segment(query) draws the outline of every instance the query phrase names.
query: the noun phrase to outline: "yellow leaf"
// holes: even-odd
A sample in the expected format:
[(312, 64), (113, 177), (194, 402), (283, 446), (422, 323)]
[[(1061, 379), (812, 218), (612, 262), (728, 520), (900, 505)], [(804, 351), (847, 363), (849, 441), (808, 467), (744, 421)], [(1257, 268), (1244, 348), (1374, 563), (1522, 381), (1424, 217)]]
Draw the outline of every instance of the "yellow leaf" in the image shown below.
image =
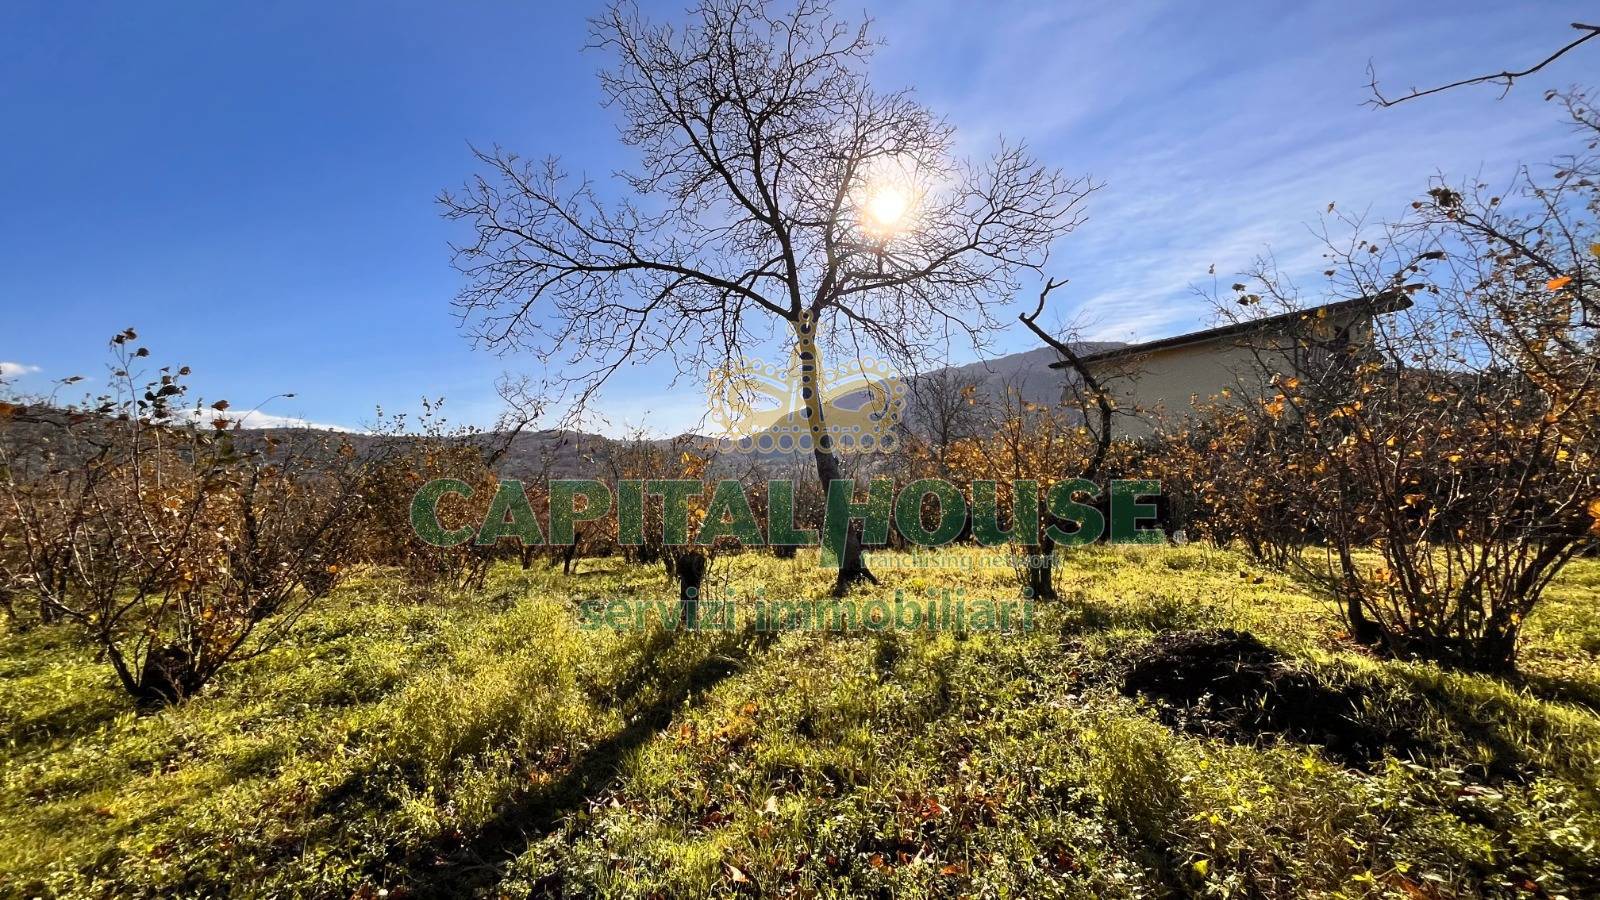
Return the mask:
[(1593, 256), (1600, 258), (1600, 243), (1595, 243), (1590, 245), (1590, 251)]
[(1209, 861), (1205, 859), (1198, 859), (1193, 864), (1194, 870), (1203, 878), (1207, 876), (1209, 869)]
[(1551, 279), (1545, 284), (1548, 291), (1557, 291), (1567, 286), (1572, 280), (1571, 276), (1563, 275), (1556, 278)]

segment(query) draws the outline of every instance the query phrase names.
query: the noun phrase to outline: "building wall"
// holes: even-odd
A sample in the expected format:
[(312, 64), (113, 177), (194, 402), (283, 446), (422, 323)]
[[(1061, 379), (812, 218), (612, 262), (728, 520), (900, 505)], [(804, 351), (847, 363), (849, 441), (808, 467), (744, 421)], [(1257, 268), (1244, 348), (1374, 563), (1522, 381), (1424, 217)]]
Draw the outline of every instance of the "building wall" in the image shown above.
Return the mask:
[[(1256, 334), (1214, 339), (1156, 351), (1089, 363), (1091, 370), (1113, 397), (1119, 412), (1112, 422), (1116, 438), (1139, 438), (1177, 424), (1193, 412), (1193, 402), (1220, 398), (1224, 388), (1230, 390), (1233, 400), (1272, 394), (1271, 379), (1274, 374), (1287, 375), (1295, 373), (1293, 339), (1284, 335)], [(1316, 331), (1329, 336), (1343, 328), (1354, 341), (1365, 343), (1370, 337), (1370, 317), (1361, 317), (1316, 323)]]

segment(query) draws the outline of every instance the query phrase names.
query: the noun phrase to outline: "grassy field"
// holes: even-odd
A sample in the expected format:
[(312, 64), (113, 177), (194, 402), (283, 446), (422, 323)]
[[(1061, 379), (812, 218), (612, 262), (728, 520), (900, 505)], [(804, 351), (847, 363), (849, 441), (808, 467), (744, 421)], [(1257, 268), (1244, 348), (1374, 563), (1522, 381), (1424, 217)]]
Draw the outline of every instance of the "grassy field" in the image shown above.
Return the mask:
[[(856, 896), (1598, 896), (1600, 884), (1600, 561), (1575, 563), (1531, 623), (1517, 683), (1368, 658), (1342, 642), (1334, 613), (1294, 584), (1224, 552), (1190, 547), (1074, 550), (1061, 573), (1062, 601), (1040, 605), (1030, 633), (780, 633), (744, 628), (697, 634), (584, 628), (581, 601), (676, 596), (658, 569), (587, 559), (576, 576), (503, 567), (477, 596), (426, 597), (379, 572), (352, 581), (302, 624), (293, 642), (231, 670), (205, 697), (155, 715), (135, 716), (90, 651), (49, 627), (0, 637), (0, 895), (57, 896)], [(747, 555), (718, 560), (712, 585), (780, 597), (822, 597), (831, 580), (814, 562)], [(1013, 573), (964, 550), (954, 569), (882, 568), (884, 584), (863, 597), (960, 585), (971, 598), (1013, 596)], [(1170, 677), (1220, 647), (1248, 656), (1209, 698)]]

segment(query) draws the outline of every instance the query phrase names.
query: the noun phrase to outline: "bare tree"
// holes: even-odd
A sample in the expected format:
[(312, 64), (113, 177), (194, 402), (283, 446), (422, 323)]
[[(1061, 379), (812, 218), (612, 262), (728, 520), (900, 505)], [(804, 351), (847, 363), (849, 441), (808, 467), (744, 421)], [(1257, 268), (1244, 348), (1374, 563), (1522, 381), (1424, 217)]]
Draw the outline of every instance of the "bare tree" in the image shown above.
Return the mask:
[(258, 449), (242, 447), (224, 402), (184, 409), (188, 368), (163, 368), (149, 380), (134, 367), (149, 354), (131, 328), (114, 337), (108, 393), (65, 408), (0, 404), (0, 541), (3, 585), (37, 597), (43, 621), (66, 622), (95, 646), (128, 694), (144, 709), (176, 703), (196, 694), (226, 666), (276, 646), (310, 606), (333, 588), (352, 553), (365, 479), (363, 465), (345, 439), (316, 432), (264, 439)]
[(941, 477), (949, 476), (948, 456), (955, 443), (962, 438), (970, 436), (980, 425), (984, 411), (977, 406), (977, 394), (983, 387), (983, 380), (951, 367), (946, 367), (916, 377), (911, 382), (911, 393), (914, 399), (910, 421), (906, 423), (916, 441), (923, 445), (918, 452), (926, 452), (931, 459), (936, 474)]
[[(1015, 290), (1019, 274), (1042, 266), (1052, 241), (1076, 227), (1090, 184), (1039, 164), (1019, 145), (1005, 144), (977, 163), (954, 158), (954, 129), (904, 92), (875, 92), (865, 74), (874, 45), (865, 22), (844, 22), (821, 0), (802, 0), (783, 11), (762, 0), (704, 0), (683, 28), (645, 22), (631, 4), (618, 3), (592, 23), (592, 44), (614, 56), (600, 79), (608, 104), (622, 113), (621, 140), (638, 151), (638, 163), (614, 178), (622, 198), (608, 203), (592, 181), (569, 178), (555, 159), (533, 164), (501, 148), (477, 154), (487, 171), (441, 199), (447, 217), (472, 222), (476, 239), (455, 248), (466, 283), (456, 299), (457, 311), (479, 342), (497, 350), (532, 349), (578, 410), (620, 366), (665, 357), (697, 378), (744, 356), (745, 349), (779, 331), (799, 360), (812, 454), (822, 483), (844, 476), (820, 402), (821, 349), (874, 352), (914, 371), (958, 336), (979, 344), (996, 324), (991, 311)], [(841, 561), (838, 590), (869, 577), (853, 536)]]
[[(1057, 470), (1048, 474), (1057, 479), (1079, 478), (1098, 479), (1104, 474), (1113, 444), (1113, 418), (1118, 411), (1104, 378), (1096, 373), (1085, 363), (1074, 345), (1081, 344), (1078, 328), (1070, 325), (1058, 336), (1038, 323), (1051, 293), (1066, 285), (1066, 280), (1047, 278), (1032, 313), (1019, 313), (1018, 318), (1039, 339), (1058, 353), (1069, 372), (1068, 391), (1082, 436), (1089, 448), (1085, 454), (1053, 453), (1049, 458), (1059, 461)], [(1055, 545), (1043, 527), (1036, 543), (1029, 546), (1030, 564), (1023, 573), (1024, 581), (1035, 597), (1052, 600), (1056, 595), (1053, 586), (1053, 562)], [(1049, 513), (1045, 510), (1041, 524), (1049, 525)]]
[(513, 447), (518, 437), (545, 413), (546, 400), (529, 378), (512, 376), (508, 373), (501, 376), (496, 383), (496, 390), (504, 406), (494, 425), (484, 436), (486, 444), (482, 448), (485, 464), (491, 468), (498, 464)]

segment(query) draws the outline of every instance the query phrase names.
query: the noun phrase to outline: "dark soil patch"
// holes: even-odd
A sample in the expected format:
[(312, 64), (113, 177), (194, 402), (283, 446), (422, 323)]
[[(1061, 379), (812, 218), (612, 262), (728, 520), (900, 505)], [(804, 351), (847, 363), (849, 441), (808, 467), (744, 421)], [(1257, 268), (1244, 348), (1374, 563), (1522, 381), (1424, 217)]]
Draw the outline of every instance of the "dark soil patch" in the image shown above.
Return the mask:
[(1299, 743), (1320, 745), (1331, 759), (1362, 769), (1387, 755), (1406, 757), (1426, 749), (1410, 729), (1374, 726), (1361, 715), (1367, 691), (1360, 683), (1330, 684), (1294, 666), (1292, 662), (1248, 633), (1230, 630), (1166, 631), (1131, 652), (1121, 690), (1127, 696), (1142, 695), (1157, 701), (1161, 719), (1172, 728), (1249, 744), (1273, 736)]

